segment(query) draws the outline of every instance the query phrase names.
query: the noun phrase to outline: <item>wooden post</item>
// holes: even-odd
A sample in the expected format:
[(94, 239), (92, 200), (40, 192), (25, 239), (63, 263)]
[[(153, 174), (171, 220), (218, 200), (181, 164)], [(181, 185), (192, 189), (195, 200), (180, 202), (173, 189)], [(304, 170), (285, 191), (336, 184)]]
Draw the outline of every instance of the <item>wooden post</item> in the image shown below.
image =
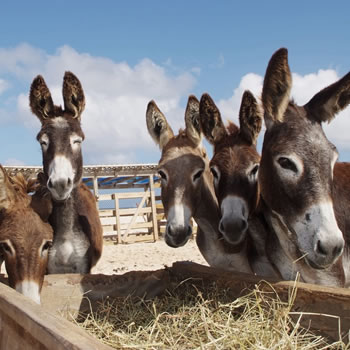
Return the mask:
[(152, 213), (153, 229), (154, 241), (157, 241), (159, 237), (158, 236), (158, 230), (157, 215), (155, 199), (155, 189), (153, 177), (153, 173), (152, 175), (149, 175), (149, 181), (150, 185), (149, 190), (150, 188), (151, 203)]
[(98, 180), (97, 176), (94, 176), (93, 179), (93, 190), (96, 201), (96, 205), (98, 210), (99, 210), (99, 199), (98, 184)]
[(119, 205), (119, 201), (118, 194), (114, 192), (113, 197), (115, 201), (116, 220), (117, 232), (117, 243), (120, 244), (122, 243), (121, 232), (120, 215)]

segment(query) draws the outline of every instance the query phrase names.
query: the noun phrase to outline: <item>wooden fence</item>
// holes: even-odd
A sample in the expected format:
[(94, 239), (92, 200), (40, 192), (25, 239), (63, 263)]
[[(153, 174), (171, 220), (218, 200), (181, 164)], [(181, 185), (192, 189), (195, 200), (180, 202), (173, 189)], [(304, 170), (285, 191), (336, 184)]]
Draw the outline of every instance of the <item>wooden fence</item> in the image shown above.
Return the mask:
[[(130, 243), (144, 241), (154, 241), (158, 240), (160, 234), (164, 233), (166, 221), (164, 215), (164, 210), (160, 198), (160, 185), (159, 180), (156, 174), (157, 164), (140, 164), (138, 165), (114, 165), (92, 166), (84, 166), (83, 175), (83, 182), (91, 189), (95, 196), (97, 208), (99, 209), (105, 239), (114, 239), (117, 243)], [(35, 178), (38, 172), (42, 171), (42, 167), (4, 167), (11, 175), (21, 171), (27, 177)]]

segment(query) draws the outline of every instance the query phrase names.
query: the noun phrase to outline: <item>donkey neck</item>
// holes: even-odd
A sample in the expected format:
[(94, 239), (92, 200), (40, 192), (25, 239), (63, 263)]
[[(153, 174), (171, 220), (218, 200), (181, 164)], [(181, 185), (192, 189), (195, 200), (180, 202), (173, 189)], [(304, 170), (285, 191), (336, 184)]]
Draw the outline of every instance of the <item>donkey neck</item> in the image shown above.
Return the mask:
[(59, 234), (64, 235), (65, 233), (74, 231), (75, 227), (78, 225), (76, 211), (76, 204), (78, 193), (78, 187), (75, 187), (72, 191), (70, 196), (66, 201), (62, 202), (53, 201), (53, 208), (50, 220), (55, 232), (55, 235)]

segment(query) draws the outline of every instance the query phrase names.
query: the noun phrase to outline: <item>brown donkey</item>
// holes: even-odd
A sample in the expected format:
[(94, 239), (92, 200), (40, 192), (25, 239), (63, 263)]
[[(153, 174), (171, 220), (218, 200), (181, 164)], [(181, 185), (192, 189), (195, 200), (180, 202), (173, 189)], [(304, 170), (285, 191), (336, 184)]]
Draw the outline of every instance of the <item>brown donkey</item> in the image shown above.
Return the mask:
[(348, 211), (350, 194), (349, 181), (350, 172), (348, 167), (336, 163), (338, 156), (335, 146), (328, 141), (322, 129), (322, 122), (331, 121), (337, 113), (346, 107), (350, 101), (350, 73), (338, 81), (319, 92), (305, 106), (298, 106), (289, 99), (291, 87), (291, 74), (288, 63), (288, 52), (283, 47), (273, 55), (268, 65), (263, 85), (262, 98), (266, 128), (259, 171), (259, 180), (262, 198), (265, 205), (264, 215), (270, 229), (268, 250), (271, 254), (272, 261), (285, 279), (293, 279), (297, 270), (301, 273), (301, 278), (307, 282), (341, 286), (348, 282), (349, 256), (348, 244), (344, 247), (344, 238), (349, 242), (349, 235), (347, 231), (350, 226)]
[(146, 118), (148, 130), (155, 143), (159, 145), (162, 153), (158, 166), (158, 171), (161, 178), (161, 185), (162, 191), (161, 195), (167, 220), (165, 240), (170, 247), (179, 247), (185, 244), (191, 235), (192, 231), (190, 219), (194, 218), (198, 225), (196, 240), (200, 251), (208, 263), (213, 266), (236, 271), (251, 272), (244, 249), (230, 244), (224, 240), (218, 229), (220, 218), (220, 213), (213, 186), (213, 179), (209, 167), (209, 162), (206, 152), (201, 143), (201, 132), (199, 120), (199, 102), (194, 96), (190, 96), (188, 102), (185, 114), (186, 130), (181, 130), (176, 137), (164, 116), (153, 100), (148, 104)]
[(54, 230), (54, 240), (49, 254), (48, 273), (89, 273), (91, 269), (97, 262), (101, 255), (103, 243), (102, 228), (94, 196), (85, 185), (81, 183), (83, 166), (81, 144), (84, 139), (84, 134), (80, 126), (81, 115), (85, 106), (85, 99), (83, 90), (79, 81), (75, 75), (66, 71), (63, 82), (63, 89), (64, 109), (54, 105), (50, 92), (44, 80), (40, 75), (35, 78), (30, 88), (30, 106), (32, 111), (41, 121), (42, 127), (37, 137), (42, 149), (44, 173), (46, 177), (46, 186), (51, 195), (53, 208), (49, 221)]
[(256, 149), (256, 141), (262, 126), (263, 115), (254, 96), (249, 91), (245, 91), (242, 98), (239, 114), (240, 128), (231, 122), (225, 127), (219, 110), (212, 99), (208, 94), (203, 94), (200, 101), (200, 120), (203, 132), (206, 138), (214, 147), (213, 157), (210, 162), (210, 169), (213, 175), (215, 191), (221, 212), (221, 217), (219, 225), (219, 231), (227, 242), (233, 245), (245, 247), (248, 260), (252, 269), (256, 274), (264, 276), (278, 276), (269, 261), (265, 251), (266, 234), (257, 209), (259, 202), (258, 174), (260, 157)]
[(33, 190), (33, 183), (27, 182), (21, 174), (11, 177), (7, 175), (5, 170), (0, 166), (0, 267), (3, 261), (5, 261), (10, 286), (40, 304), (40, 294), (47, 266), (49, 249), (52, 243), (53, 235), (52, 227), (45, 221), (48, 217), (41, 218), (31, 207), (31, 196), (27, 193)]

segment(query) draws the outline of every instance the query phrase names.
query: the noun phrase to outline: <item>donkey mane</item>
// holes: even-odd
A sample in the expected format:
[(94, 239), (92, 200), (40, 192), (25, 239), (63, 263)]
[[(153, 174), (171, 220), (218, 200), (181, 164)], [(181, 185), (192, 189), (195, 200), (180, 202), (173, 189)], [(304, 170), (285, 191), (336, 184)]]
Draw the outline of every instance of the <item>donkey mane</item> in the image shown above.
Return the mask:
[(8, 176), (8, 178), (19, 199), (23, 200), (26, 206), (27, 205), (28, 205), (30, 201), (30, 197), (28, 195), (29, 193), (34, 192), (36, 191), (38, 187), (38, 182), (34, 179), (29, 179), (27, 180), (22, 173), (18, 173), (18, 174), (10, 176)]

